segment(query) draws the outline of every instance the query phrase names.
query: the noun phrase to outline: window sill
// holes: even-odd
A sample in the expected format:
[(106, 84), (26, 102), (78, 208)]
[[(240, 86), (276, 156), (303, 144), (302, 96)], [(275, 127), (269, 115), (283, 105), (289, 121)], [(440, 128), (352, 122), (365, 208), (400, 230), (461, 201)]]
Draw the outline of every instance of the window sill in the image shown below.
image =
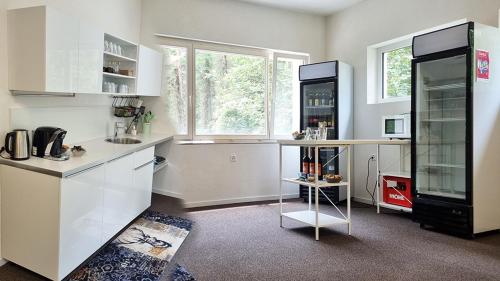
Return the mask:
[(180, 140), (175, 142), (176, 144), (181, 145), (200, 145), (221, 144), (277, 144), (277, 140), (263, 140), (251, 139), (247, 140), (243, 139), (216, 139), (214, 140)]
[(393, 103), (400, 102), (411, 102), (411, 97), (396, 97), (398, 98), (393, 98), (379, 99), (377, 103), (374, 104), (377, 104)]

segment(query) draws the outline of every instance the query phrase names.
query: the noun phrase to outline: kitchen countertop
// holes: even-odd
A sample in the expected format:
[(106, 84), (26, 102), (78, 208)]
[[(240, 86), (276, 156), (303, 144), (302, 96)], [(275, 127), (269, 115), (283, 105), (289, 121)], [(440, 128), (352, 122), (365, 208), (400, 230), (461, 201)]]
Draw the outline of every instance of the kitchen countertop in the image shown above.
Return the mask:
[(55, 161), (31, 156), (29, 160), (17, 161), (0, 158), (0, 164), (7, 165), (19, 168), (59, 177), (67, 177), (86, 169), (90, 168), (123, 156), (173, 139), (173, 136), (162, 134), (152, 134), (148, 136), (140, 135), (135, 136), (127, 135), (122, 135), (118, 137), (128, 137), (143, 141), (138, 144), (115, 144), (104, 141), (107, 138), (99, 138), (88, 141), (71, 144), (70, 147), (74, 145), (81, 145), (87, 152), (80, 157), (72, 157), (65, 161)]

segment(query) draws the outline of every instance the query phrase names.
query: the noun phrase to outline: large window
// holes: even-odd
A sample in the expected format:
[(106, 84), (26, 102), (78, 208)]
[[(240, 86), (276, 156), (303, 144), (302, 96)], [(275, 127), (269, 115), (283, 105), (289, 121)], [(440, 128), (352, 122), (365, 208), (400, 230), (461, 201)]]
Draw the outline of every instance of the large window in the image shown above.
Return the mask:
[(250, 135), (265, 136), (267, 133), (265, 105), (266, 97), (266, 74), (266, 57), (262, 57), (238, 54), (226, 53), (196, 49), (195, 54), (195, 104), (196, 135)]
[(274, 102), (273, 135), (276, 137), (282, 137), (289, 136), (290, 132), (300, 129), (300, 117), (298, 113), (300, 110), (300, 87), (298, 75), (300, 65), (304, 64), (304, 58), (289, 56), (284, 57), (276, 54), (274, 58), (275, 63), (273, 68), (275, 72), (272, 79), (274, 86)]
[(285, 53), (278, 53), (271, 50), (267, 50), (201, 42), (188, 40), (166, 40), (169, 44), (163, 46), (164, 58), (162, 94), (166, 107), (166, 122), (169, 123), (179, 137), (187, 139), (237, 138), (242, 139), (262, 139), (290, 137), (293, 131), (299, 130), (300, 98), (300, 90), (298, 78), (298, 67), (308, 61), (308, 57), (304, 55)]
[(407, 46), (395, 49), (382, 53), (383, 79), (383, 88), (382, 97), (383, 99), (407, 97), (411, 96), (411, 70), (412, 50), (412, 46)]
[(183, 47), (163, 46), (163, 65), (162, 88), (161, 94), (165, 101), (165, 111), (171, 127), (178, 135), (188, 135), (188, 75), (187, 48)]
[(457, 21), (452, 22), (396, 38), (383, 42), (371, 45), (367, 47), (367, 68), (366, 91), (368, 104), (375, 104), (389, 102), (410, 101), (411, 97), (411, 73), (412, 47), (412, 37), (431, 32), (466, 23), (468, 19), (462, 19)]

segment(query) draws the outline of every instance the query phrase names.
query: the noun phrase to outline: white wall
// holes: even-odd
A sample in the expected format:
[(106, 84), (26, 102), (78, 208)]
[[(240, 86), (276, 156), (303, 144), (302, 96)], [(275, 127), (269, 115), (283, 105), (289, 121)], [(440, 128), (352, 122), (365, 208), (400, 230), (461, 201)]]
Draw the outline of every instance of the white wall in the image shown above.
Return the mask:
[[(182, 37), (242, 45), (307, 53), (311, 54), (311, 61), (322, 61), (325, 57), (325, 17), (286, 11), (230, 0), (143, 0), (143, 13), (141, 33), (141, 43), (154, 47), (162, 42), (152, 34), (158, 33)], [(210, 145), (173, 145), (166, 148), (170, 164), (166, 173), (155, 180), (155, 192), (171, 195), (183, 193), (188, 207), (277, 198), (279, 182), (277, 164), (278, 146), (274, 144), (212, 144)], [(286, 173), (295, 176), (299, 169), (297, 148), (286, 151), (287, 164)], [(153, 123), (153, 130), (168, 128), (169, 121), (161, 117)], [(166, 104), (158, 103), (156, 99), (150, 99), (145, 103), (153, 106), (153, 111), (161, 112)], [(287, 186), (285, 193), (298, 195), (298, 188)], [(231, 164), (229, 155), (235, 151), (238, 155), (238, 162)]]
[[(367, 0), (331, 16), (327, 18), (327, 35), (326, 46), (328, 59), (339, 59), (354, 66), (355, 72), (355, 84), (354, 117), (355, 138), (361, 139), (370, 138), (380, 138), (381, 126), (380, 120), (383, 115), (403, 113), (410, 111), (410, 102), (404, 102), (368, 105), (366, 94), (366, 73), (367, 47), (371, 45), (443, 24), (464, 18), (497, 27), (498, 19), (499, 0), (484, 0), (480, 1), (462, 0)], [(375, 151), (375, 146), (356, 146), (354, 166), (355, 174), (354, 182), (355, 186), (354, 194), (356, 198), (366, 199), (371, 198), (365, 191), (367, 160)], [(382, 170), (387, 169), (393, 170), (398, 168), (399, 163), (397, 158), (398, 152), (397, 148), (385, 148), (382, 154)], [(370, 186), (373, 187), (375, 178), (371, 177)], [(371, 171), (375, 171), (374, 164)]]
[[(47, 125), (60, 126), (68, 131), (67, 142), (75, 142), (106, 135), (112, 128), (113, 118), (110, 112), (102, 109), (111, 105), (111, 98), (93, 95), (78, 95), (74, 98), (62, 97), (12, 97), (8, 91), (7, 74), (6, 9), (10, 9), (42, 5), (48, 5), (62, 12), (67, 13), (101, 28), (105, 31), (133, 41), (139, 41), (140, 37), (141, 11), (141, 0), (108, 0), (104, 1), (94, 0), (87, 1), (67, 0), (2, 0), (0, 10), (0, 59), (2, 63), (0, 67), (0, 103), (2, 107), (0, 114), (0, 135), (3, 135), (14, 126), (21, 124), (27, 129), (34, 129), (37, 125), (46, 121)], [(11, 108), (21, 108), (25, 111), (35, 108), (33, 113), (43, 113), (36, 115), (42, 117), (47, 115), (48, 119), (38, 119), (31, 125), (28, 119), (17, 120), (17, 115), (13, 114), (13, 121), (10, 116)], [(89, 120), (88, 126), (98, 127), (97, 134), (95, 129), (89, 130), (81, 127), (86, 124), (81, 120)], [(50, 112), (58, 112), (57, 118)], [(97, 118), (101, 122), (89, 122)], [(94, 118), (88, 119), (90, 113)], [(65, 107), (64, 111), (58, 110)]]
[(159, 33), (190, 38), (275, 49), (291, 51), (309, 53), (312, 61), (319, 61), (325, 58), (325, 17), (292, 12), (250, 4), (232, 0), (145, 0), (142, 7), (143, 11), (143, 16), (141, 32), (141, 43), (152, 43), (154, 33)]

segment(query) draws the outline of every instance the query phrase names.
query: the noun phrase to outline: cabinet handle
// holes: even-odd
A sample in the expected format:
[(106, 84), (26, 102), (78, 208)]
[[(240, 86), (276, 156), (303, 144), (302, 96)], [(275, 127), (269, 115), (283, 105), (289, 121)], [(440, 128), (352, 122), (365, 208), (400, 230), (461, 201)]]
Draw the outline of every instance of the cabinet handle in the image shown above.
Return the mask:
[(154, 160), (152, 160), (138, 167), (134, 168), (134, 170), (137, 170), (142, 168), (154, 162)]
[(110, 163), (125, 157), (134, 154), (134, 152), (132, 152), (127, 154), (126, 154), (119, 157), (113, 159), (107, 162)]
[(86, 172), (97, 168), (105, 164), (106, 163), (102, 163), (97, 165), (96, 165), (77, 172), (66, 176), (63, 178), (70, 178), (81, 174)]

